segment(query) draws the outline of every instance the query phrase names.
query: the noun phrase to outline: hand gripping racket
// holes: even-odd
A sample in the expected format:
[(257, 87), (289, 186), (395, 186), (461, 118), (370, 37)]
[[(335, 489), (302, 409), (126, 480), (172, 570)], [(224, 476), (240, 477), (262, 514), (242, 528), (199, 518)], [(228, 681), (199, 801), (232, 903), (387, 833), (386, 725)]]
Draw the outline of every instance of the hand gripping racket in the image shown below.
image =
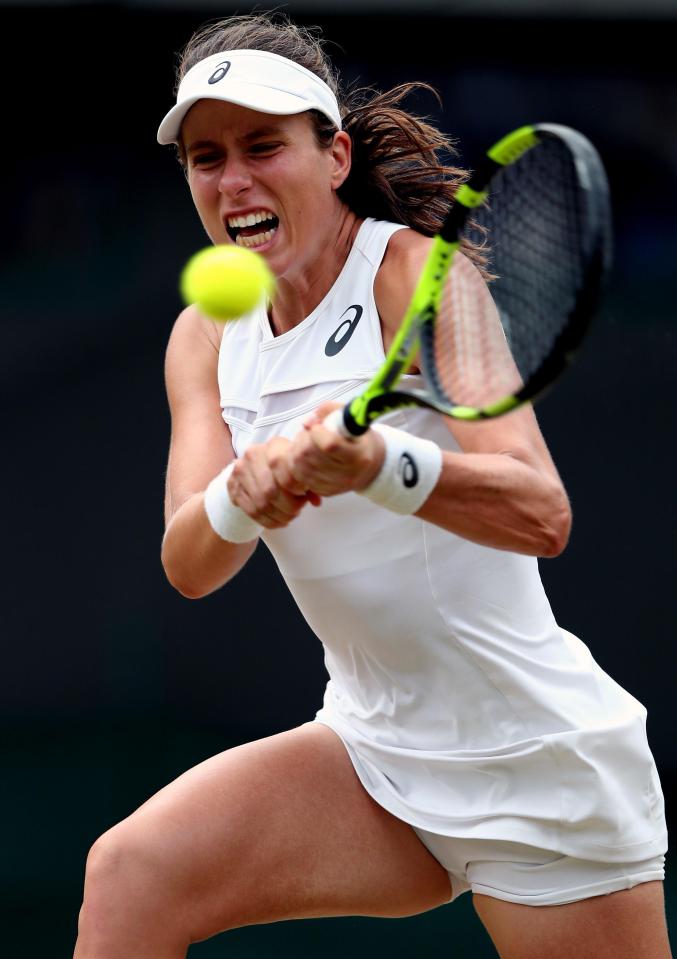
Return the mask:
[[(496, 143), (485, 155), (471, 179), (457, 190), (453, 204), (433, 244), (404, 318), (383, 365), (363, 392), (330, 418), (331, 426), (349, 438), (361, 435), (377, 417), (403, 406), (424, 406), (465, 422), (495, 418), (541, 396), (567, 367), (581, 343), (596, 310), (611, 263), (612, 236), (609, 191), (605, 171), (597, 151), (582, 134), (565, 126), (537, 124), (517, 129)], [(491, 279), (488, 285), (468, 258), (457, 254), (463, 237), (483, 246)], [(396, 388), (419, 352), (423, 389)]]

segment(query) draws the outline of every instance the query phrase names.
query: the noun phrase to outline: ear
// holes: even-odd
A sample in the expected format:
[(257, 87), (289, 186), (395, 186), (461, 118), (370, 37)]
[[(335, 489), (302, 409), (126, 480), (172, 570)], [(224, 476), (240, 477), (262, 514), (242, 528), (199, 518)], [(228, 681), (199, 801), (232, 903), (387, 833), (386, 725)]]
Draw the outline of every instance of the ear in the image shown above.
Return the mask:
[(351, 161), (352, 143), (349, 135), (344, 131), (336, 131), (331, 148), (331, 185), (333, 190), (337, 190), (346, 180), (350, 171), (351, 165)]

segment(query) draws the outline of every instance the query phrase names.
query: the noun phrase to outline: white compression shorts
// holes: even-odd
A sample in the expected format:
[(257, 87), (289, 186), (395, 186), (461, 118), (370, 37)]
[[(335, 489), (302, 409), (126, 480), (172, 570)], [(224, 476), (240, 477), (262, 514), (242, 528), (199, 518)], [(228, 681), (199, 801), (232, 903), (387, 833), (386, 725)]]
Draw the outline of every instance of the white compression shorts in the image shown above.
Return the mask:
[(452, 887), (451, 902), (467, 891), (526, 905), (558, 905), (626, 889), (647, 881), (664, 879), (664, 855), (655, 856), (645, 861), (629, 863), (604, 863), (575, 858), (548, 850), (509, 841), (455, 838), (432, 833), (413, 826), (418, 836), (431, 853), (448, 872)]

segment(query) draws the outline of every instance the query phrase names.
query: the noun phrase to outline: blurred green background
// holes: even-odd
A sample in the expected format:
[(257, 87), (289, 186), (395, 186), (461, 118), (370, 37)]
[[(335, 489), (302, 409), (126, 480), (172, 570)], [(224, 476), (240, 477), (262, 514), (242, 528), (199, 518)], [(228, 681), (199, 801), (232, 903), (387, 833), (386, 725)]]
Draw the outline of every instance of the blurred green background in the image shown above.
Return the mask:
[[(184, 261), (206, 242), (174, 156), (154, 142), (157, 125), (171, 102), (175, 56), (194, 29), (210, 18), (253, 9), (247, 5), (147, 2), (0, 5), (5, 63), (3, 110), (4, 251), (0, 263), (1, 370), (5, 547), (0, 714), (2, 753), (0, 892), (4, 954), (13, 957), (71, 956), (87, 851), (97, 836), (190, 766), (230, 746), (300, 724), (315, 715), (326, 679), (320, 646), (302, 620), (263, 546), (233, 584), (197, 604), (183, 599), (166, 584), (159, 561), (164, 473), (169, 431), (162, 367), (166, 340), (179, 307), (177, 278)], [(462, 163), (470, 164), (480, 151), (514, 126), (539, 120), (573, 125), (594, 140), (607, 166), (614, 199), (616, 262), (609, 294), (588, 346), (566, 379), (539, 407), (539, 419), (572, 500), (575, 520), (571, 543), (563, 556), (540, 567), (558, 621), (583, 639), (602, 666), (648, 707), (649, 737), (666, 793), (669, 823), (674, 821), (677, 763), (672, 707), (675, 693), (675, 426), (677, 198), (677, 8), (674, 3), (589, 0), (322, 3), (279, 4), (302, 23), (322, 25), (344, 79), (382, 86), (425, 79), (443, 94), (441, 111), (431, 96), (411, 103), (457, 138)], [(368, 956), (379, 946), (395, 957), (451, 950), (458, 958), (495, 955), (466, 895), (452, 906), (408, 920), (315, 920), (239, 930), (190, 949), (197, 956), (343, 955)], [(668, 859), (668, 910), (677, 923), (677, 877)]]

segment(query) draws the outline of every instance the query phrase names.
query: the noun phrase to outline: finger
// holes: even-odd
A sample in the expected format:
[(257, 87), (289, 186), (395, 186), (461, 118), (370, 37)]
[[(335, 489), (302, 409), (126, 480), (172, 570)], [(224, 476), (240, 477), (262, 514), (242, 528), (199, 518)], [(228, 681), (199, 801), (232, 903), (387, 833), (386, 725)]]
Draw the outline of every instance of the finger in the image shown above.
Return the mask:
[(267, 452), (264, 444), (248, 447), (248, 449), (231, 473), (231, 478), (234, 482), (234, 491), (229, 487), (229, 492), (234, 502), (253, 519), (268, 528), (286, 524), (296, 516), (305, 503), (305, 496), (297, 496), (280, 488), (267, 462)]
[(272, 441), (268, 444), (267, 457), (269, 467), (279, 487), (297, 496), (305, 496), (306, 488), (296, 480), (290, 468), (289, 457), (292, 444), (289, 440), (279, 438), (278, 442)]
[(301, 495), (296, 495), (279, 487), (270, 471), (266, 470), (262, 475), (258, 485), (252, 496), (252, 502), (260, 516), (275, 523), (285, 525), (298, 515), (306, 502), (305, 492)]
[(309, 439), (308, 434), (302, 433), (295, 440), (293, 446), (288, 455), (288, 467), (293, 477), (297, 488), (302, 488), (306, 494), (310, 491), (322, 494), (325, 490), (325, 486), (321, 487), (317, 484), (322, 478), (326, 478), (328, 473), (332, 468), (332, 464), (328, 457), (321, 452)]
[(288, 525), (300, 512), (307, 501), (306, 497), (290, 497), (290, 499), (282, 501), (260, 500), (248, 500), (249, 506), (251, 510), (248, 514), (256, 521), (267, 528), (278, 528)]
[(310, 428), (308, 433), (311, 444), (321, 453), (339, 462), (353, 461), (361, 455), (360, 438), (347, 439), (340, 433), (321, 422)]
[(326, 402), (322, 404), (315, 410), (304, 420), (303, 425), (305, 429), (309, 429), (314, 425), (321, 423), (332, 411), (342, 408), (340, 404), (333, 402)]
[[(313, 439), (316, 430), (324, 429), (318, 425), (307, 432), (299, 434), (295, 438), (288, 456), (290, 470), (298, 486), (322, 496), (333, 495), (350, 487), (352, 482), (351, 473), (354, 467), (352, 455), (346, 462), (341, 456), (336, 457), (323, 450)], [(337, 438), (329, 435), (329, 449), (333, 450)]]

